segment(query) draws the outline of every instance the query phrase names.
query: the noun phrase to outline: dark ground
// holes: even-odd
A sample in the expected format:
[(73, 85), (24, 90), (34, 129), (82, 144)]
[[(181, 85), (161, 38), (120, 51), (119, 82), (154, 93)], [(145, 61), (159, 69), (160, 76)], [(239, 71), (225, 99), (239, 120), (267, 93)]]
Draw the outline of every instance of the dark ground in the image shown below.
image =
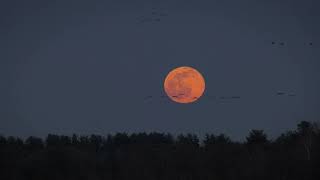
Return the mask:
[(7, 180), (119, 180), (196, 180), (251, 180), (305, 180), (320, 179), (320, 129), (315, 123), (301, 122), (296, 129), (285, 133), (273, 140), (269, 140), (263, 130), (251, 130), (245, 142), (235, 142), (223, 134), (219, 135), (207, 134), (203, 141), (199, 141), (198, 137), (192, 134), (180, 135), (175, 138), (171, 134), (153, 133), (143, 133), (133, 134), (119, 133), (105, 137), (96, 135), (86, 136), (61, 136), (49, 134), (44, 142), (41, 138), (30, 137), (25, 140), (18, 138), (0, 136), (0, 180)]

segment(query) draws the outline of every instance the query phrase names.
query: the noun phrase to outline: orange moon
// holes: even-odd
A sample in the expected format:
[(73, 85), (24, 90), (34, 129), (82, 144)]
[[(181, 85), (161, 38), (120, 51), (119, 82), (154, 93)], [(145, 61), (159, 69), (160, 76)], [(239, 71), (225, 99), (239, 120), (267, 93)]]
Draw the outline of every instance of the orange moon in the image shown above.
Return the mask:
[(191, 67), (183, 66), (174, 69), (171, 71), (169, 73), (166, 77), (164, 83), (164, 89), (169, 98), (174, 101), (180, 103), (191, 103), (197, 100), (201, 97), (204, 92), (205, 88), (205, 81), (203, 77), (200, 72), (193, 68)]

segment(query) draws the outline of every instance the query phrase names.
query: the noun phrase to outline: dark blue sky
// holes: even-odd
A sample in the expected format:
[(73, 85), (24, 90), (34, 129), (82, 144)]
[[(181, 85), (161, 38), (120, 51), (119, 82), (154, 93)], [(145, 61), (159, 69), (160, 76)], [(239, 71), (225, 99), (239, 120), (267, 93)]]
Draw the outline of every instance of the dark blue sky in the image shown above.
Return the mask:
[[(235, 139), (242, 139), (250, 129), (263, 129), (272, 136), (293, 128), (301, 120), (318, 121), (320, 117), (320, 23), (320, 2), (316, 0), (189, 0), (139, 0), (95, 0), (87, 1), (73, 0), (56, 2), (39, 0), (21, 1), (7, 0), (0, 3), (0, 134), (25, 136), (34, 135), (41, 136), (48, 133), (69, 134), (73, 133), (86, 134), (91, 133), (104, 134), (122, 131), (134, 132), (141, 131), (154, 131), (178, 133), (194, 132), (201, 135), (207, 132), (226, 133)], [(191, 66), (197, 68), (203, 75), (206, 81), (205, 95), (196, 103), (185, 105), (178, 104), (160, 98), (163, 93), (163, 81), (167, 73), (176, 66)], [(222, 101), (212, 96), (241, 96), (241, 99)], [(150, 101), (144, 101), (144, 97), (150, 95), (156, 96)], [(277, 96), (278, 91), (285, 92), (285, 95)], [(291, 93), (297, 95), (291, 97), (286, 94)], [(168, 16), (161, 16), (156, 14), (164, 14)]]

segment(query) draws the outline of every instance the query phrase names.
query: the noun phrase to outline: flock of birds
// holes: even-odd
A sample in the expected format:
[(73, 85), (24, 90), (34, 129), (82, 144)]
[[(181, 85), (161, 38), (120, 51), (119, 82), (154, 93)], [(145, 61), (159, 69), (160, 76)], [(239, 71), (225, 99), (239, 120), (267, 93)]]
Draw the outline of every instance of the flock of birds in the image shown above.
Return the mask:
[[(167, 14), (163, 9), (152, 7), (151, 9), (151, 13), (149, 14), (138, 18), (138, 23), (147, 23), (160, 22), (164, 17), (168, 16), (168, 12)], [(272, 41), (271, 44), (273, 45), (277, 45), (277, 44), (281, 46), (285, 46), (286, 44), (285, 42), (281, 41), (280, 42)], [(309, 42), (305, 44), (313, 47), (313, 42)]]
[[(138, 18), (138, 23), (145, 23), (160, 22), (164, 17), (168, 16), (168, 13), (167, 13), (162, 9), (154, 7), (151, 8), (151, 13), (149, 14)], [(277, 44), (281, 46), (285, 46), (286, 44), (286, 43), (282, 41), (280, 42), (272, 41), (271, 44), (273, 45), (277, 45)], [(313, 44), (312, 42), (308, 42), (307, 45), (312, 46), (313, 46)]]
[[(211, 99), (213, 98), (219, 100), (234, 100), (242, 98), (239, 96), (210, 96), (204, 95), (208, 97), (207, 98)], [(294, 97), (297, 95), (293, 93), (277, 92), (274, 94), (277, 96), (283, 96)], [(144, 98), (144, 102), (145, 101), (147, 102), (152, 100), (158, 97), (159, 96), (155, 96), (149, 95)], [(174, 98), (178, 98), (184, 96), (184, 94), (178, 94), (180, 95), (171, 96)], [(161, 95), (160, 97), (161, 99), (165, 98), (163, 99), (168, 99), (168, 96), (166, 95)], [(196, 99), (199, 97), (193, 97)]]
[[(272, 45), (276, 45), (277, 44), (281, 46), (285, 46), (285, 42), (278, 42), (272, 41), (271, 43)], [(311, 42), (307, 43), (306, 44), (306, 45), (313, 46), (313, 43)]]
[[(154, 7), (151, 9), (151, 13), (146, 16), (143, 16), (138, 19), (139, 23), (147, 23), (160, 22), (164, 16), (165, 17), (169, 15), (166, 13), (161, 9), (159, 9)], [(209, 96), (209, 98), (213, 98), (223, 100), (234, 100), (242, 98), (239, 96), (223, 96), (213, 97)], [(274, 95), (279, 96), (283, 96), (294, 97), (297, 95), (293, 93), (278, 92)], [(272, 45), (276, 45), (285, 46), (286, 44), (286, 43), (281, 41), (277, 42), (276, 41), (272, 41), (271, 43)], [(158, 96), (154, 96), (150, 95), (144, 98), (144, 101), (149, 101), (157, 97)], [(168, 96), (164, 95), (159, 96), (162, 100), (164, 98), (168, 99)], [(314, 45), (313, 42), (307, 42), (306, 45), (312, 46)], [(174, 98), (180, 98), (178, 97), (185, 95), (183, 94), (178, 94), (180, 95), (172, 96)], [(193, 98), (197, 98), (199, 97), (195, 97)]]

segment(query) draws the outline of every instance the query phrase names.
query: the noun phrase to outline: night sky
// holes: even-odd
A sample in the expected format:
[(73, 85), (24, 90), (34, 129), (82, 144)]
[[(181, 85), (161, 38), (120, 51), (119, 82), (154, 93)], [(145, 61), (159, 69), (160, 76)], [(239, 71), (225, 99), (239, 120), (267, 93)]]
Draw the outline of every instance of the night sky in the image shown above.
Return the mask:
[[(195, 133), (201, 135), (205, 133), (225, 133), (235, 139), (241, 139), (247, 135), (250, 129), (263, 129), (272, 137), (295, 127), (299, 121), (319, 121), (320, 115), (320, 0), (179, 0), (89, 0), (50, 1), (36, 0), (25, 1), (5, 0), (0, 3), (0, 134), (19, 136), (43, 136), (49, 133), (64, 134), (102, 134), (121, 132), (133, 132), (150, 131), (177, 133)], [(205, 94), (196, 102), (191, 104), (178, 104), (164, 98), (163, 82), (168, 72), (179, 66), (191, 66), (201, 72), (206, 82)], [(240, 96), (240, 99), (220, 100), (220, 96)], [(152, 95), (152, 100), (144, 97)], [(279, 96), (278, 92), (285, 93)]]

